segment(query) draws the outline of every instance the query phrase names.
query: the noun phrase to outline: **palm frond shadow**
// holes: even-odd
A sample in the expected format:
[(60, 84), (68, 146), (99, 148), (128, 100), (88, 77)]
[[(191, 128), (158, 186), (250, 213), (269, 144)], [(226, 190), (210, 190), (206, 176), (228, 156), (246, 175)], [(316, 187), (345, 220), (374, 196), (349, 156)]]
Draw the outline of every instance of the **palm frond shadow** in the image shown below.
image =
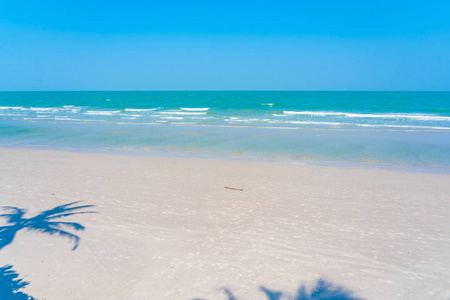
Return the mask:
[[(354, 296), (352, 291), (348, 290), (341, 286), (337, 286), (333, 284), (322, 279), (320, 279), (313, 288), (308, 291), (305, 285), (301, 285), (296, 295), (292, 295), (285, 293), (281, 291), (271, 290), (263, 286), (260, 287), (260, 289), (266, 296), (265, 300), (362, 300), (362, 298), (358, 298)], [(220, 290), (225, 294), (228, 300), (238, 300), (238, 299), (229, 288), (221, 288)], [(206, 300), (204, 299), (196, 298), (191, 300)]]
[(73, 222), (54, 221), (54, 220), (78, 214), (97, 213), (93, 211), (81, 211), (95, 206), (91, 205), (84, 205), (76, 206), (77, 202), (72, 202), (67, 204), (61, 205), (49, 210), (43, 211), (36, 216), (31, 218), (25, 218), (26, 210), (18, 207), (5, 206), (4, 209), (5, 213), (0, 215), (0, 217), (5, 218), (8, 225), (4, 226), (0, 226), (0, 250), (12, 243), (18, 231), (23, 230), (42, 233), (53, 235), (59, 235), (68, 238), (74, 242), (73, 251), (78, 247), (80, 239), (76, 234), (67, 231), (67, 229), (72, 229), (80, 232), (86, 228), (79, 223)]
[(30, 283), (18, 278), (20, 276), (13, 270), (11, 265), (6, 265), (0, 268), (0, 299), (9, 300), (38, 300), (20, 290), (25, 287)]
[(232, 292), (232, 291), (226, 288), (222, 288), (223, 292), (227, 295), (228, 299), (226, 300), (237, 300), (237, 299)]
[(260, 290), (264, 292), (268, 298), (268, 300), (279, 300), (283, 299), (300, 300), (323, 300), (327, 299), (332, 300), (363, 300), (353, 296), (353, 292), (348, 290), (341, 286), (337, 286), (333, 284), (322, 279), (319, 279), (314, 287), (308, 292), (306, 286), (302, 285), (295, 296), (289, 295), (284, 293), (280, 291), (276, 291), (270, 290), (264, 287), (260, 287)]

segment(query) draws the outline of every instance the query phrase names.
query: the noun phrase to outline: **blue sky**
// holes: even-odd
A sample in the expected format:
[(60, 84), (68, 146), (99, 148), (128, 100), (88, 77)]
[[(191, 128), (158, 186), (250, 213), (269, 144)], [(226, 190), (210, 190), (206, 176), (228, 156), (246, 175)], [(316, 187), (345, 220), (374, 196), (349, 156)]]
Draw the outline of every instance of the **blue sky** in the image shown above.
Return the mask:
[(1, 0), (0, 5), (0, 90), (450, 90), (450, 0), (406, 1), (348, 1), (344, 0), (284, 1), (98, 1)]

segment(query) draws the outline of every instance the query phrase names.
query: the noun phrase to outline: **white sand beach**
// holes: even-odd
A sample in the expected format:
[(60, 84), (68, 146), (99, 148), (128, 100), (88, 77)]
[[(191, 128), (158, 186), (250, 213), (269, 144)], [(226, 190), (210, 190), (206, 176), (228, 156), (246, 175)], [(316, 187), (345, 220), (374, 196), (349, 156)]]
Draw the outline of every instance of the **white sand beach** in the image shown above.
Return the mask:
[[(79, 222), (86, 230), (66, 229), (79, 237), (79, 246), (73, 250), (74, 242), (67, 237), (30, 230), (32, 226), (23, 223), (11, 241), (5, 243), (0, 251), (0, 266), (9, 265), (29, 285), (20, 290), (38, 299), (56, 300), (87, 299), (235, 299), (239, 300), (279, 299), (268, 295), (277, 291), (282, 293), (281, 300), (295, 295), (303, 284), (308, 292), (320, 278), (330, 284), (344, 288), (352, 297), (366, 299), (450, 299), (450, 175), (364, 168), (330, 167), (285, 163), (236, 161), (184, 158), (128, 156), (66, 152), (62, 151), (0, 148), (0, 205), (26, 209), (23, 219), (30, 218), (59, 206), (78, 201), (75, 205), (94, 205), (80, 210), (97, 212), (66, 216), (51, 221)], [(8, 225), (6, 217), (0, 217), (0, 226)]]

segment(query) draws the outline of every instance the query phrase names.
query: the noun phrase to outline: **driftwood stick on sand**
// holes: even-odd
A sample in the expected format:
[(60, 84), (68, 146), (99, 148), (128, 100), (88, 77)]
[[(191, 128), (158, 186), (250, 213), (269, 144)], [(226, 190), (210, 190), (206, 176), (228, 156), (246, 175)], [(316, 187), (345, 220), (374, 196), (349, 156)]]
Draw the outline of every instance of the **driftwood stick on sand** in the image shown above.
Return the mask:
[(223, 188), (228, 189), (240, 191), (242, 191), (244, 190), (239, 188), (227, 187), (227, 186)]

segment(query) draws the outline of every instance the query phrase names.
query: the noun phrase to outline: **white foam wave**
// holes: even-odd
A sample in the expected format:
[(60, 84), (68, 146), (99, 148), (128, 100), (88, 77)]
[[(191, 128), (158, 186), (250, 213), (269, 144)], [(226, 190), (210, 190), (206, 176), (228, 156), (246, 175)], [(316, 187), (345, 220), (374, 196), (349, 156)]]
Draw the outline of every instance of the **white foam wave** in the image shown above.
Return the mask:
[(193, 119), (198, 120), (206, 120), (211, 118), (207, 117), (191, 117), (188, 119), (195, 120)]
[(140, 109), (130, 108), (126, 108), (125, 111), (134, 112), (140, 112), (155, 111), (156, 109), (157, 108), (145, 109)]
[(4, 113), (0, 114), (0, 115), (7, 116), (14, 116), (16, 117), (25, 116), (24, 114), (16, 113)]
[[(283, 115), (298, 115), (321, 116), (342, 116), (352, 118), (373, 118), (396, 119), (410, 119), (422, 121), (450, 121), (450, 117), (428, 114), (421, 114), (399, 113), (383, 113), (375, 114), (353, 113), (339, 112), (317, 111), (283, 111)], [(277, 114), (273, 114), (273, 116), (284, 116)]]
[(3, 110), (7, 110), (12, 109), (16, 110), (19, 109), (23, 109), (23, 107), (19, 106), (0, 106), (0, 109)]
[(105, 122), (102, 120), (94, 120), (84, 119), (74, 118), (70, 118), (66, 116), (55, 116), (55, 120), (62, 121), (70, 121), (87, 122)]
[(307, 115), (318, 116), (337, 115), (342, 115), (345, 113), (327, 112), (309, 111), (283, 111), (283, 114), (286, 115)]
[(116, 114), (121, 112), (119, 111), (88, 111), (84, 112), (84, 114), (89, 115), (111, 115)]
[(46, 114), (51, 113), (58, 112), (58, 110), (39, 110), (34, 112), (37, 114)]
[(180, 109), (186, 111), (207, 111), (211, 108), (185, 108), (181, 107)]
[(58, 111), (59, 109), (60, 108), (50, 107), (30, 107), (29, 110), (39, 112)]
[(384, 128), (393, 128), (412, 129), (445, 130), (450, 130), (450, 127), (427, 126), (411, 125), (402, 125), (374, 124), (352, 123), (327, 122), (302, 121), (288, 121), (282, 123), (291, 124), (316, 125), (321, 125), (344, 126), (354, 126), (361, 127)]
[(192, 112), (174, 111), (162, 111), (164, 112), (159, 112), (159, 114), (168, 115), (204, 115), (208, 113), (206, 112)]
[(425, 114), (395, 114), (391, 113), (385, 114), (364, 114), (348, 113), (343, 114), (347, 117), (360, 118), (377, 118), (398, 119), (410, 119), (424, 121), (450, 121), (450, 117), (441, 116)]
[(166, 117), (161, 117), (161, 119), (176, 120), (182, 120), (185, 118), (181, 117), (177, 117), (173, 116), (174, 117), (168, 116)]
[(263, 103), (260, 105), (267, 106), (272, 106), (275, 104), (271, 103)]

